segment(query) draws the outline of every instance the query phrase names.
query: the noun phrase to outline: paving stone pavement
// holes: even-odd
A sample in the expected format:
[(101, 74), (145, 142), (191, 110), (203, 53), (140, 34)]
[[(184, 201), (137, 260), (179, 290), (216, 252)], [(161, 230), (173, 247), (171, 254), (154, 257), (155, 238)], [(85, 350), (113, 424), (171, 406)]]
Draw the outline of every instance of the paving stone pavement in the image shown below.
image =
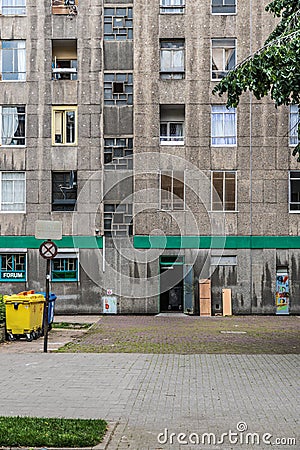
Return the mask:
[[(274, 445), (276, 449), (300, 449), (299, 422), (299, 355), (222, 355), (82, 354), (30, 354), (0, 354), (0, 370), (1, 392), (0, 415), (21, 415), (59, 417), (101, 418), (119, 422), (108, 448), (109, 450), (124, 449), (136, 450), (179, 449), (246, 449), (250, 448), (269, 449), (271, 445), (263, 444), (262, 439), (264, 433), (270, 433), (272, 443), (277, 438), (296, 438), (296, 444)], [(231, 436), (232, 444), (225, 435), (223, 444), (208, 445), (207, 440), (205, 445), (177, 444), (178, 433), (185, 433), (188, 437), (178, 436), (183, 441), (190, 438), (196, 443), (196, 434), (214, 433), (219, 440), (223, 432), (237, 432), (237, 423), (240, 428), (240, 433)], [(247, 433), (258, 433), (259, 445), (248, 445), (241, 443)], [(157, 437), (159, 433), (164, 433), (159, 443)], [(176, 437), (170, 437), (170, 433), (177, 433)], [(247, 432), (242, 431), (243, 427), (247, 426)], [(164, 438), (168, 429), (168, 439)], [(175, 444), (169, 444), (173, 438)]]

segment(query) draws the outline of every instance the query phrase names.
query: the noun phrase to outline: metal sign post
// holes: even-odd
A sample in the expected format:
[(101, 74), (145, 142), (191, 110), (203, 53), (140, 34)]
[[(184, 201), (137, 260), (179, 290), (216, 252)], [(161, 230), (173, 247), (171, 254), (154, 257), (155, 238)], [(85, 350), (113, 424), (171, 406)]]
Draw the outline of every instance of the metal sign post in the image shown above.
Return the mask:
[(44, 339), (44, 352), (47, 353), (48, 341), (48, 315), (49, 305), (50, 283), (50, 261), (57, 255), (58, 249), (55, 243), (50, 240), (47, 240), (41, 244), (39, 250), (40, 254), (43, 258), (47, 260), (46, 271), (46, 300), (45, 304), (43, 321)]

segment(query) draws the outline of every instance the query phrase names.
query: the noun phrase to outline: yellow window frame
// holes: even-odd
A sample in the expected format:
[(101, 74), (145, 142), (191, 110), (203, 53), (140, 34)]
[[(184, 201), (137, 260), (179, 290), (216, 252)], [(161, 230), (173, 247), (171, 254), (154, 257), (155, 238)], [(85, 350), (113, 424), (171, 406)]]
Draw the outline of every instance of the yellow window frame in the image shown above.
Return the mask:
[[(52, 128), (51, 132), (52, 140), (52, 146), (76, 146), (78, 139), (78, 107), (76, 106), (62, 105), (64, 106), (52, 106)], [(66, 118), (69, 112), (75, 112), (75, 122), (74, 126), (75, 132), (74, 142), (70, 143), (66, 142), (66, 134), (67, 129), (66, 126), (67, 122)], [(55, 118), (57, 113), (63, 113), (62, 132), (62, 142), (56, 142), (56, 122)]]

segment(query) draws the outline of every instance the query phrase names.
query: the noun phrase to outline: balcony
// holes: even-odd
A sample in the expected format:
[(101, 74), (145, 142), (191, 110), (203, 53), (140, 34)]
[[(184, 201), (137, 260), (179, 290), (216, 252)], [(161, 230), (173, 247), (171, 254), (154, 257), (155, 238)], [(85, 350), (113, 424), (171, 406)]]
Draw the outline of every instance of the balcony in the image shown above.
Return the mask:
[(77, 12), (78, 0), (52, 0), (52, 14), (73, 15), (77, 15)]
[(77, 80), (77, 40), (52, 40), (52, 80)]

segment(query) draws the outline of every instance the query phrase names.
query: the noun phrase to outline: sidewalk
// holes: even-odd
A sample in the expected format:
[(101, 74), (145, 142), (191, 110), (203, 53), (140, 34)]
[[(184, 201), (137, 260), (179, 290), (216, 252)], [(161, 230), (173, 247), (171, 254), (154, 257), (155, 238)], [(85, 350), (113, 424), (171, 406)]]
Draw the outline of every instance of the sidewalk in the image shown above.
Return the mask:
[[(53, 328), (48, 335), (48, 352), (54, 351), (66, 344), (83, 336), (87, 329), (61, 329)], [(0, 344), (0, 354), (5, 353), (42, 353), (43, 351), (44, 340), (42, 336), (41, 338), (28, 342), (25, 340), (18, 340), (10, 342), (7, 342)], [(99, 316), (54, 316), (54, 323), (62, 322), (66, 323), (89, 324), (94, 324), (100, 319)]]
[[(113, 450), (121, 449), (142, 450), (199, 448), (204, 449), (270, 449), (270, 445), (253, 445), (229, 444), (227, 439), (223, 445), (170, 445), (170, 433), (200, 434), (213, 433), (219, 439), (222, 433), (237, 432), (237, 424), (252, 433), (258, 433), (261, 440), (264, 433), (271, 433), (273, 443), (276, 438), (298, 438), (297, 445), (275, 445), (276, 450), (299, 448), (299, 399), (298, 395), (299, 357), (295, 355), (175, 355), (109, 354), (0, 354), (1, 401), (0, 415), (20, 415), (60, 417), (101, 418), (119, 423), (108, 449)], [(164, 433), (168, 429), (169, 438), (167, 444), (159, 443), (157, 437), (159, 433)], [(247, 434), (240, 431), (238, 438)]]
[[(242, 318), (220, 321), (216, 319), (202, 321), (198, 318), (159, 318), (139, 316), (134, 317), (56, 316), (55, 322), (84, 323), (100, 322), (86, 335), (86, 330), (54, 329), (49, 333), (49, 354), (43, 354), (43, 338), (33, 342), (17, 341), (0, 345), (0, 374), (1, 392), (0, 415), (25, 415), (47, 417), (101, 418), (118, 423), (107, 450), (209, 449), (234, 450), (262, 449), (268, 450), (272, 447), (262, 442), (264, 433), (269, 433), (275, 450), (300, 448), (299, 421), (299, 368), (300, 356), (295, 354), (280, 354), (240, 355), (218, 354), (146, 353), (50, 353), (70, 340), (98, 342), (104, 348), (114, 342), (125, 341), (132, 347), (135, 338), (139, 346), (151, 338), (166, 346), (166, 335), (175, 343), (176, 338), (204, 339), (208, 329), (225, 343), (230, 339), (245, 339), (252, 329), (255, 318)], [(280, 339), (290, 339), (297, 332), (299, 317), (288, 320), (272, 319)], [(269, 349), (274, 336), (267, 327), (268, 318), (262, 318), (266, 333), (265, 349)], [(225, 435), (224, 444), (220, 443), (222, 433), (231, 433), (239, 440), (232, 444)], [(190, 439), (199, 439), (200, 445), (179, 444), (178, 439), (185, 442)], [(248, 432), (251, 439), (260, 439), (259, 444), (244, 444)], [(226, 323), (229, 330), (240, 330), (237, 334), (221, 334)], [(275, 443), (277, 438), (285, 439), (284, 444)], [(290, 438), (297, 439), (296, 444), (286, 441)], [(247, 331), (247, 335), (239, 334), (242, 329)]]

